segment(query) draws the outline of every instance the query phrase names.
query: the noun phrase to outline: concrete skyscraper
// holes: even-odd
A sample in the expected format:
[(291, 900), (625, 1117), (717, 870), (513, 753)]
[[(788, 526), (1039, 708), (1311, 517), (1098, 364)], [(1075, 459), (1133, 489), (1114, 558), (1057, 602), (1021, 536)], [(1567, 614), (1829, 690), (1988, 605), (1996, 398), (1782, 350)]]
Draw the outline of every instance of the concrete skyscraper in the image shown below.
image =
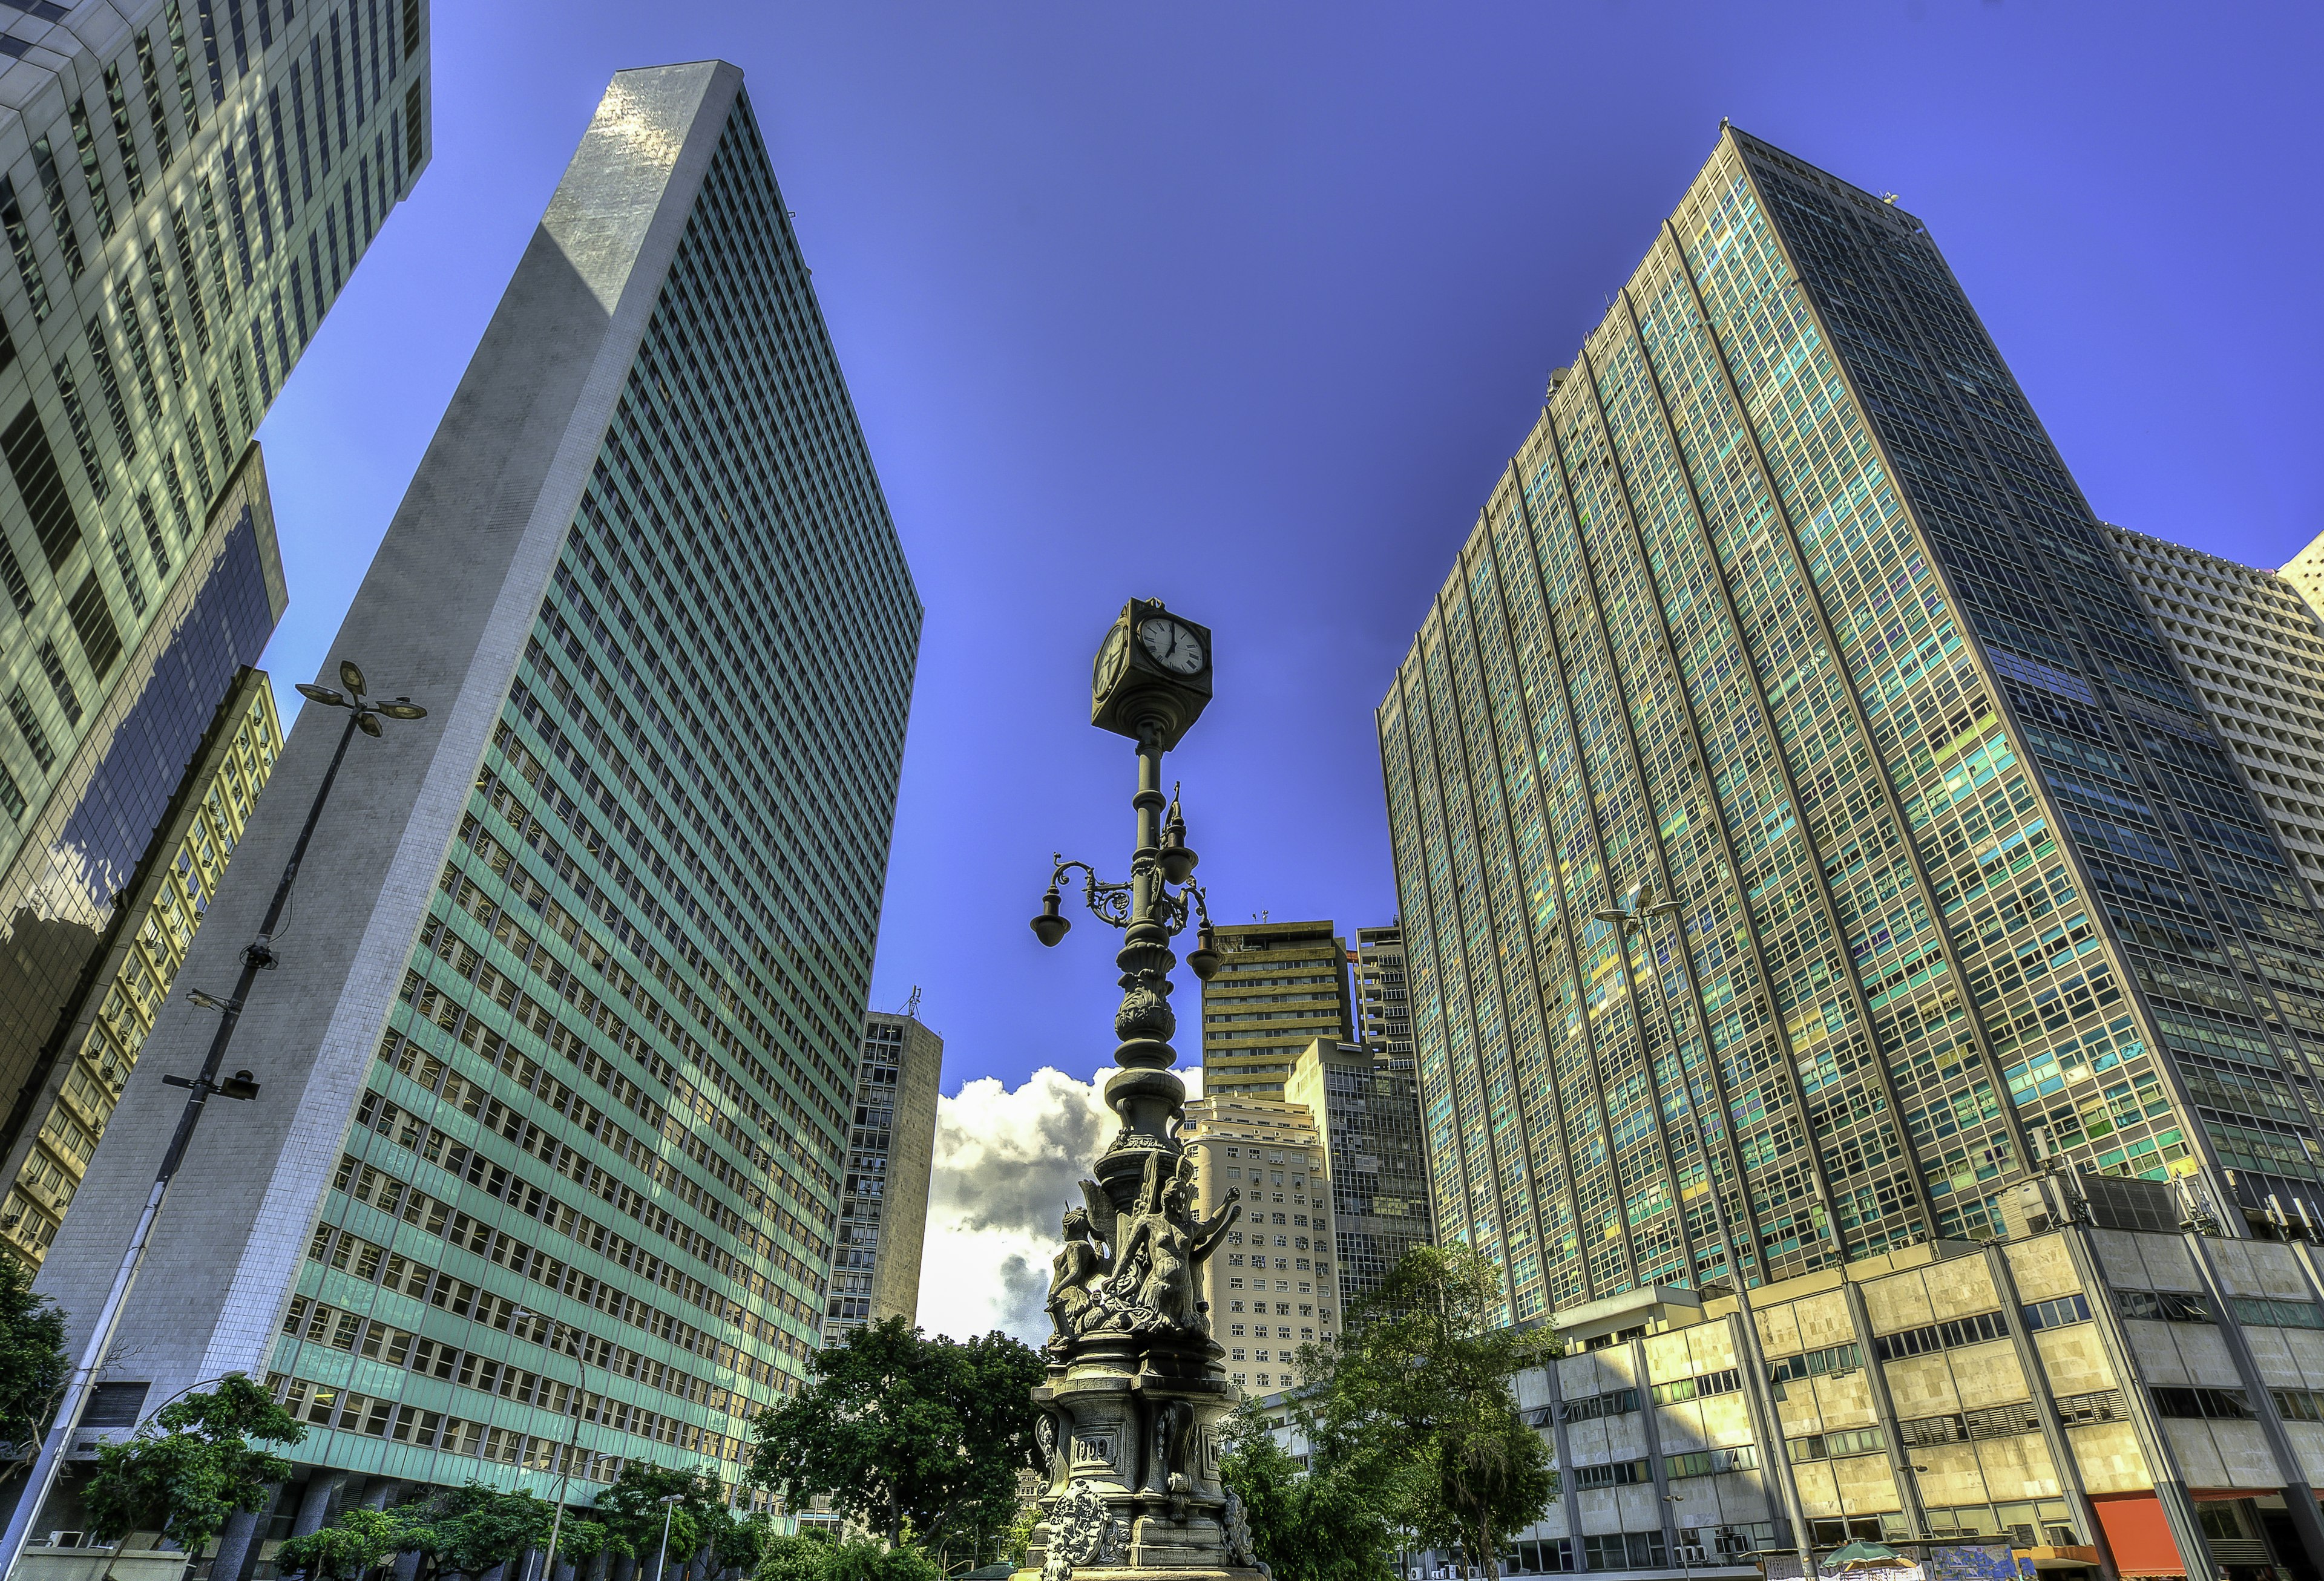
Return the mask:
[(1359, 1045), (1318, 1038), (1300, 1052), (1286, 1086), (1286, 1102), (1307, 1108), (1323, 1135), (1323, 1166), (1330, 1193), (1336, 1290), (1342, 1310), (1379, 1289), (1386, 1274), (1414, 1245), (1431, 1244), (1430, 1182), (1416, 1079), (1407, 1069), (1398, 1070), (1388, 1057)]
[(1352, 1042), (1354, 1032), (1346, 946), (1328, 920), (1277, 924), (1266, 922), (1222, 926), (1214, 931), (1225, 961), (1213, 978), (1202, 985), (1204, 1094), (1279, 1098), (1297, 1053), (1317, 1036)]
[(824, 1326), (824, 1344), (841, 1344), (849, 1331), (891, 1318), (917, 1319), (940, 1086), (944, 1040), (911, 1014), (871, 1013), (866, 1016)]
[[(739, 71), (714, 61), (616, 75), (513, 276), (330, 651), (429, 711), (349, 751), (273, 970), (261, 975), (226, 1057), (263, 1084), (254, 1102), (211, 1106), (121, 1324), (115, 1386), (145, 1385), (145, 1408), (232, 1368), (263, 1377), (309, 1428), (284, 1505), (318, 1522), (343, 1499), (484, 1477), (585, 1503), (631, 1458), (738, 1470), (752, 1418), (805, 1375), (821, 1326), (921, 611)], [(40, 1280), (78, 1324), (97, 1309), (178, 1105), (161, 1073), (194, 1069), (216, 1024), (180, 997), (166, 1007)], [(338, 720), (300, 718), (183, 971), (190, 982), (232, 981), (337, 740)], [(251, 1521), (231, 1527), (213, 1575), (235, 1581), (250, 1556)]]
[[(286, 602), (265, 489), (250, 437), (389, 212), (410, 190), (429, 156), (428, 11), (421, 0), (52, 3), (14, 5), (0, 34), (0, 577), (14, 620), (0, 614), (0, 1157), (18, 1157), (66, 1082), (86, 1080), (68, 1036), (125, 914), (115, 900), (128, 890), (217, 709), (263, 648)], [(52, 1202), (24, 1206), (18, 1230), (44, 1237)]]
[[(1550, 391), (1541, 417), (1488, 500), (1378, 715), (1441, 1237), (1477, 1243), (1504, 1264), (1518, 1317), (1651, 1283), (1693, 1285), (1726, 1268), (1705, 1183), (1710, 1162), (1750, 1282), (1802, 1273), (1928, 1237), (1993, 1234), (1997, 1191), (2035, 1163), (2035, 1142), (2089, 1169), (2177, 1179), (2237, 1233), (2273, 1200), (2323, 1216), (2324, 927), (2198, 699), (2189, 694), (2096, 520), (1923, 225), (1905, 210), (1729, 128), (1647, 255)], [(1651, 936), (1594, 919), (1642, 883), (1683, 905)]]
[(1227, 1250), (1204, 1261), (1201, 1275), (1214, 1338), (1228, 1348), (1229, 1382), (1258, 1396), (1296, 1386), (1296, 1348), (1333, 1332), (1342, 1320), (1333, 1257), (1333, 1236), (1325, 1144), (1318, 1118), (1306, 1106), (1231, 1091), (1188, 1102), (1183, 1136), (1189, 1156), (1195, 1160), (1202, 1211), (1206, 1218), (1223, 1209), (1226, 1190), (1238, 1190), (1244, 1211), (1239, 1226), (1225, 1232)]
[(1394, 924), (1358, 930), (1356, 949), (1349, 956), (1355, 979), (1354, 994), (1358, 1041), (1375, 1054), (1391, 1062), (1398, 1070), (1410, 1073), (1413, 1064), (1409, 999), (1400, 926)]

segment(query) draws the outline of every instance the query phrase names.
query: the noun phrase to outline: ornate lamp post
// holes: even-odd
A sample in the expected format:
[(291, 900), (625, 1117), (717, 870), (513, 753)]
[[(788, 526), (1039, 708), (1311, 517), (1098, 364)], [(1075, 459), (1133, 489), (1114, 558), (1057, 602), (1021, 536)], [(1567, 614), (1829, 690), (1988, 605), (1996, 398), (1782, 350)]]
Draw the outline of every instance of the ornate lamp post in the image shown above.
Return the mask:
[(1130, 601), (1106, 636), (1093, 664), (1092, 723), (1135, 740), (1139, 761), (1134, 845), (1128, 881), (1104, 882), (1088, 863), (1057, 858), (1033, 929), (1043, 945), (1056, 945), (1069, 930), (1059, 887), (1078, 869), (1088, 910), (1125, 934), (1116, 959), (1124, 996), (1115, 1016), (1117, 1070), (1104, 1091), (1122, 1126), (1082, 1185), (1084, 1204), (1066, 1210), (1047, 1308), (1054, 1323), (1046, 1382), (1034, 1392), (1047, 1481), (1027, 1560), (1048, 1581), (1065, 1581), (1075, 1570), (1169, 1570), (1191, 1576), (1251, 1576), (1259, 1571), (1238, 1501), (1218, 1479), (1219, 1425), (1238, 1402), (1199, 1295), (1198, 1268), (1240, 1211), (1235, 1191), (1209, 1220), (1194, 1218), (1194, 1167), (1178, 1138), (1185, 1089), (1174, 1071), (1171, 940), (1192, 924), (1199, 931), (1187, 964), (1206, 979), (1220, 963), (1182, 814), (1162, 791), (1161, 759), (1194, 723), (1213, 694), (1210, 632), (1147, 601)]

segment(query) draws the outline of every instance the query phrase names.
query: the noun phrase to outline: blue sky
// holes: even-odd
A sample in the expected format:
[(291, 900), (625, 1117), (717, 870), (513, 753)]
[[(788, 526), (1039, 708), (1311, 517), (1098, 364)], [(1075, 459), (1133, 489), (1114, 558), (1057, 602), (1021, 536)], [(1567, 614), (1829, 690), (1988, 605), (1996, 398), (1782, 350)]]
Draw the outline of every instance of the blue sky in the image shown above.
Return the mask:
[(925, 1018), (948, 1038), (946, 1081), (1093, 1071), (1111, 1048), (1111, 934), (1092, 922), (1045, 953), (1025, 927), (1056, 848), (1119, 870), (1129, 839), (1129, 749), (1085, 724), (1089, 655), (1124, 598), (1153, 595), (1217, 629), (1220, 697), (1174, 762), (1216, 914), (1385, 922), (1395, 909), (1370, 713), (1499, 468), (1535, 417), (1546, 371), (1565, 362), (1710, 151), (1722, 116), (1872, 190), (1894, 190), (1932, 229), (2098, 511), (2128, 526), (2272, 565), (2324, 529), (2313, 115), (2324, 55), (2314, 6), (2015, 4), (1049, 5), (625, 5), (499, 0), (434, 8), (435, 160), (337, 307), (263, 427), (293, 602), (269, 657), (281, 689), (323, 666), (329, 637), (592, 107), (615, 69), (717, 55), (742, 66), (928, 612), (873, 997), (889, 1008), (922, 985)]

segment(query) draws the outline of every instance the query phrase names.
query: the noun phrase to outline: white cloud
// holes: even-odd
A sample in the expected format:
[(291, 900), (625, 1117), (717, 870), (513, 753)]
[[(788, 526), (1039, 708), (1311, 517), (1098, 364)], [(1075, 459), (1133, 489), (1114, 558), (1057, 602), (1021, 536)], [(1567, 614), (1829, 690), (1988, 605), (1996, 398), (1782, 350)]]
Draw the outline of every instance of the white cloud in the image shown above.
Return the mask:
[[(918, 1320), (927, 1332), (964, 1338), (999, 1328), (1037, 1347), (1049, 1337), (1044, 1304), (1063, 1211), (1081, 1200), (1077, 1186), (1120, 1125), (1102, 1099), (1102, 1082), (1111, 1068), (1085, 1081), (1045, 1066), (1012, 1090), (992, 1077), (967, 1082), (955, 1096), (940, 1098)], [(1201, 1071), (1181, 1070), (1190, 1098), (1201, 1096)]]

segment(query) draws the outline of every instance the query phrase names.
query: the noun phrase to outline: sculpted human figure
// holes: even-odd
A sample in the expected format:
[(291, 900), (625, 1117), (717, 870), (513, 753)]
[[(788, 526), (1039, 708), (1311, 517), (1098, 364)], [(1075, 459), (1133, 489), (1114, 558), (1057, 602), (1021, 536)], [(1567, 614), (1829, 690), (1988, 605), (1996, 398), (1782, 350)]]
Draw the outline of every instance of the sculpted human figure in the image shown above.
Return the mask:
[(1206, 1328), (1197, 1295), (1196, 1268), (1219, 1236), (1240, 1215), (1239, 1190), (1230, 1190), (1221, 1213), (1199, 1224), (1192, 1218), (1191, 1187), (1195, 1166), (1192, 1159), (1181, 1156), (1167, 1172), (1163, 1155), (1157, 1152), (1148, 1157), (1137, 1200), (1120, 1241), (1112, 1286), (1133, 1312), (1135, 1328), (1171, 1328), (1199, 1330)]

